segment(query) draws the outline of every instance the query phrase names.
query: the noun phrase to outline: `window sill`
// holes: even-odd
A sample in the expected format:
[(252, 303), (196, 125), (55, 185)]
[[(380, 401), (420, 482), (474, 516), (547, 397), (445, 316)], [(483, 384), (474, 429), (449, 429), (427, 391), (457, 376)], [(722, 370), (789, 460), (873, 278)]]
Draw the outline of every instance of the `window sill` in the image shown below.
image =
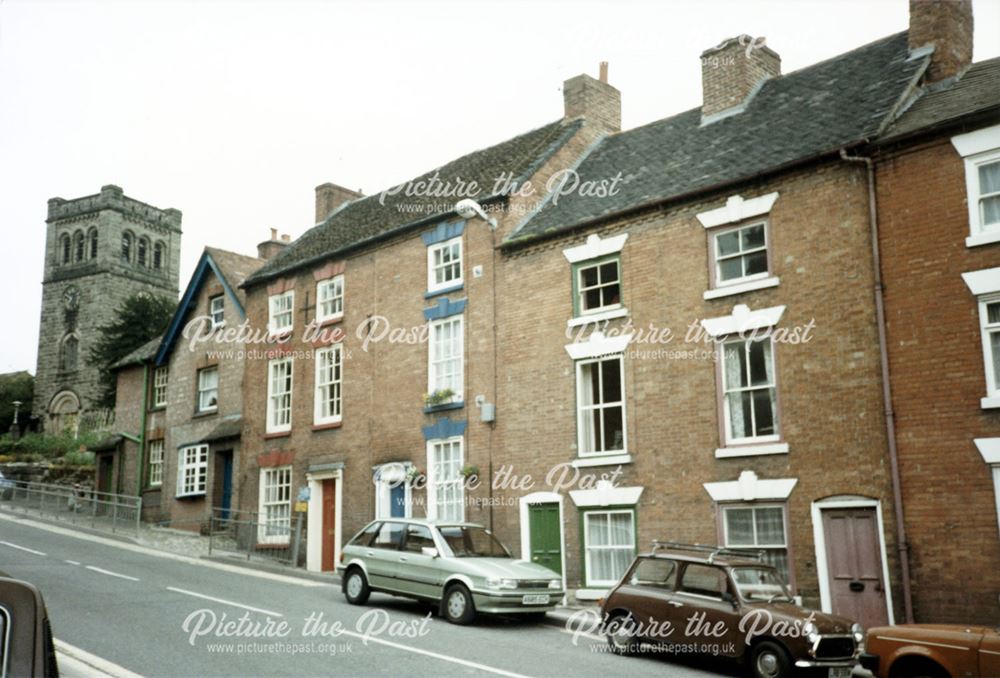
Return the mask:
[(284, 431), (271, 432), (263, 434), (263, 439), (266, 440), (282, 438), (291, 437), (291, 429)]
[(440, 288), (426, 291), (424, 296), (425, 300), (433, 297), (453, 292), (460, 291), (464, 288), (464, 282), (460, 282), (460, 283)]
[(198, 411), (192, 414), (192, 419), (201, 418), (205, 418), (217, 415), (218, 413), (218, 409), (212, 409), (214, 410)]
[(703, 298), (707, 300), (721, 298), (734, 295), (766, 288), (775, 287), (779, 285), (780, 279), (775, 276), (724, 286), (709, 290), (703, 293)]
[(790, 446), (786, 443), (767, 443), (765, 444), (753, 444), (715, 449), (715, 458), (728, 458), (782, 454), (788, 454)]
[(175, 495), (175, 499), (180, 500), (205, 499), (206, 494), (205, 492), (196, 492), (198, 493), (181, 494)]
[(571, 319), (567, 322), (567, 327), (576, 327), (624, 317), (628, 315), (628, 308), (621, 307), (605, 311), (586, 315), (582, 315)]
[(575, 468), (582, 468), (600, 466), (627, 464), (632, 463), (632, 458), (631, 454), (625, 453), (624, 454), (608, 455), (585, 457), (579, 457), (571, 462), (571, 466)]
[(327, 430), (338, 429), (342, 427), (342, 421), (334, 421), (336, 422), (318, 423), (313, 425), (311, 429), (313, 431), (322, 431)]
[(996, 243), (1000, 242), (1000, 230), (988, 233), (981, 233), (967, 237), (965, 241), (966, 246), (970, 248), (973, 247)]
[(317, 318), (316, 321), (319, 327), (324, 327), (342, 322), (344, 318), (343, 312), (339, 314), (326, 318)]
[(424, 414), (429, 414), (437, 412), (461, 409), (465, 407), (464, 401), (458, 401), (454, 402), (430, 406), (426, 406), (422, 409)]
[(981, 399), (981, 409), (995, 409), (1000, 408), (1000, 396), (994, 396), (990, 397), (985, 397)]

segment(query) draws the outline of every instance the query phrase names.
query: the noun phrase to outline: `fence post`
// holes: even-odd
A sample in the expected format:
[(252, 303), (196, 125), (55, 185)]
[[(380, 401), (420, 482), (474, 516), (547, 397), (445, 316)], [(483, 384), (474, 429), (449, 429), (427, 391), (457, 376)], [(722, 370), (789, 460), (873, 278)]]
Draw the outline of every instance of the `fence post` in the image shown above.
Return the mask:
[(215, 518), (214, 509), (210, 512), (209, 531), (208, 555), (212, 556), (213, 543), (214, 533), (214, 524)]
[(143, 497), (139, 496), (136, 501), (136, 505), (135, 510), (136, 511), (135, 522), (136, 537), (140, 536), (141, 515), (142, 505), (142, 498)]
[(118, 504), (117, 500), (112, 500), (112, 533), (115, 533), (118, 513)]
[(97, 506), (96, 491), (92, 489), (90, 491), (90, 500), (92, 508), (92, 514), (91, 527), (94, 528), (96, 527), (96, 520)]

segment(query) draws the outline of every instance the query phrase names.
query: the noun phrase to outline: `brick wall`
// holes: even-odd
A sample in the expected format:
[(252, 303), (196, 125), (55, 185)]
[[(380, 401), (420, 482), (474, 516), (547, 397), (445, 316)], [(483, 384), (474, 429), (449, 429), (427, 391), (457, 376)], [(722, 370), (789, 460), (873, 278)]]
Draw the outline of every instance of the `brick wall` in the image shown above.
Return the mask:
[(911, 547), (915, 614), (919, 622), (995, 623), (999, 612), (1000, 579), (986, 574), (1000, 570), (1000, 548), (995, 497), (990, 473), (972, 439), (1000, 436), (1000, 413), (979, 407), (986, 390), (977, 303), (960, 276), (964, 272), (996, 267), (1000, 261), (1000, 244), (966, 248), (969, 229), (963, 161), (946, 137), (897, 154), (887, 154), (877, 165), (880, 235), (884, 277), (889, 354), (907, 536)]
[[(738, 192), (748, 198), (776, 190), (781, 193), (770, 215), (774, 266), (780, 286), (706, 302), (701, 296), (708, 287), (707, 235), (694, 214), (724, 204), (727, 194), (602, 228), (601, 235), (630, 234), (622, 254), (623, 300), (635, 328), (671, 327), (677, 336), (667, 349), (684, 350), (683, 335), (691, 320), (728, 315), (737, 302), (755, 309), (787, 305), (781, 325), (802, 325), (815, 318), (814, 339), (806, 346), (777, 345), (776, 362), (783, 435), (791, 447), (788, 455), (716, 460), (714, 450), (720, 447), (715, 366), (710, 360), (687, 358), (625, 358), (627, 434), (633, 462), (624, 466), (620, 486), (644, 486), (637, 511), (639, 549), (646, 549), (653, 538), (718, 543), (715, 508), (702, 483), (735, 480), (743, 470), (754, 470), (760, 478), (798, 478), (787, 507), (795, 580), (807, 604), (819, 605), (810, 503), (834, 495), (861, 495), (879, 500), (884, 508), (891, 583), (899, 601), (880, 383), (864, 176), (855, 168), (834, 163), (767, 183), (742, 187)], [(502, 386), (498, 431), (503, 440), (502, 461), (536, 480), (535, 490), (548, 490), (543, 480), (552, 465), (576, 459), (575, 367), (565, 351), (567, 322), (572, 316), (571, 269), (561, 249), (586, 241), (582, 233), (512, 254), (501, 267), (500, 379)], [(567, 577), (571, 587), (578, 584), (581, 571), (580, 519), (571, 499), (564, 496)], [(520, 528), (516, 505), (504, 512), (497, 529), (508, 544), (519, 544)], [(600, 466), (580, 473), (604, 473), (614, 469)]]

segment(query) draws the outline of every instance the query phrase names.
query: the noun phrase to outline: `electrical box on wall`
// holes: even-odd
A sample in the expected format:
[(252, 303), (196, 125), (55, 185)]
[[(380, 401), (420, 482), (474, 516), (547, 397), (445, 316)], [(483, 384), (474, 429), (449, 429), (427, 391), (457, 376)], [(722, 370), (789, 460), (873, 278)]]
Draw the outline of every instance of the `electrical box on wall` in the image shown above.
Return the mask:
[(496, 411), (495, 405), (491, 403), (484, 403), (481, 407), (481, 414), (480, 412), (481, 421), (487, 423), (491, 423), (495, 421)]

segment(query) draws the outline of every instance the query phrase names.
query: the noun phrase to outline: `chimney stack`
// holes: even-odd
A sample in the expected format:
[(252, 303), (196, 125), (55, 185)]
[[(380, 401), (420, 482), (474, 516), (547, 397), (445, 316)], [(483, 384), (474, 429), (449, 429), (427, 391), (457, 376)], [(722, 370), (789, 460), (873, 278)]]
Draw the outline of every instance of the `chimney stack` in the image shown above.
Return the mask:
[(563, 87), (565, 119), (584, 118), (587, 124), (593, 125), (608, 133), (621, 131), (621, 92), (607, 82), (608, 62), (600, 62), (600, 79), (595, 79), (588, 75), (582, 74), (565, 81)]
[(730, 110), (745, 104), (763, 81), (781, 75), (780, 55), (767, 47), (763, 37), (755, 39), (745, 34), (724, 41), (720, 44), (703, 52), (701, 56), (703, 93), (702, 120)]
[(353, 191), (332, 183), (325, 183), (316, 187), (315, 191), (316, 199), (315, 219), (317, 224), (323, 221), (338, 208), (345, 203), (364, 196), (360, 191)]
[(961, 74), (971, 64), (973, 48), (973, 23), (972, 0), (909, 0), (909, 20), (908, 45), (911, 51), (932, 45), (934, 49), (929, 66), (924, 76), (924, 83), (930, 83)]
[(257, 245), (258, 257), (260, 259), (268, 260), (287, 246), (290, 242), (290, 237), (284, 234), (279, 240), (277, 228), (270, 228), (270, 239), (262, 242)]

